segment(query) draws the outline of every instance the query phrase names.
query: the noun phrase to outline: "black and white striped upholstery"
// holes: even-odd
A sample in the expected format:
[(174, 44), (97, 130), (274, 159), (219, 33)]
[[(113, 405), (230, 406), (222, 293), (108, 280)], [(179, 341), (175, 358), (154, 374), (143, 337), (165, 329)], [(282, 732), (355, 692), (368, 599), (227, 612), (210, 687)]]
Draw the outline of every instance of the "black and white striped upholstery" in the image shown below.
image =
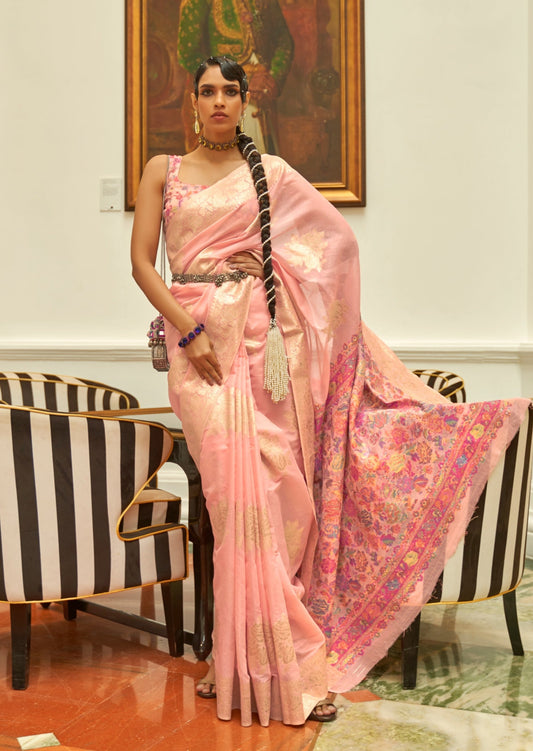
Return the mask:
[[(0, 600), (11, 604), (13, 638), (13, 610), (28, 603), (80, 598), (162, 582), (180, 582), (178, 618), (181, 622), (181, 580), (187, 576), (187, 529), (179, 523), (180, 499), (167, 492), (144, 487), (167, 459), (173, 447), (173, 437), (163, 426), (137, 421), (59, 413), (0, 404)], [(13, 649), (14, 687), (26, 688), (26, 676), (15, 670), (16, 653)], [(183, 653), (183, 630), (176, 648)]]
[[(123, 390), (109, 385), (79, 377), (31, 372), (0, 372), (0, 403), (44, 409), (56, 412), (83, 412), (130, 409), (139, 407), (139, 402), (134, 396)], [(162, 514), (161, 505), (157, 511), (150, 503), (144, 502), (142, 519), (149, 525), (152, 513)], [(153, 479), (152, 484), (157, 485), (157, 478)]]
[(454, 403), (462, 403), (466, 402), (466, 394), (464, 381), (461, 377), (454, 373), (446, 371), (434, 370), (414, 370), (413, 373), (419, 377), (424, 383)]
[(1, 372), (0, 377), (0, 403), (40, 408), (58, 412), (78, 412), (126, 409), (140, 406), (138, 400), (127, 392), (95, 381), (69, 376), (28, 372)]
[[(443, 603), (454, 604), (472, 602), (503, 595), (505, 616), (514, 655), (523, 655), (516, 605), (515, 591), (521, 580), (525, 563), (533, 455), (533, 407), (530, 407), (526, 419), (489, 478), (462, 541), (442, 572), (428, 604)], [(414, 688), (416, 684), (417, 660), (420, 620), (420, 614), (404, 634), (402, 652), (404, 688)], [(464, 385), (459, 377), (446, 372), (440, 380), (441, 371), (413, 371), (425, 373), (424, 381), (444, 393), (445, 389), (455, 401), (466, 401)]]

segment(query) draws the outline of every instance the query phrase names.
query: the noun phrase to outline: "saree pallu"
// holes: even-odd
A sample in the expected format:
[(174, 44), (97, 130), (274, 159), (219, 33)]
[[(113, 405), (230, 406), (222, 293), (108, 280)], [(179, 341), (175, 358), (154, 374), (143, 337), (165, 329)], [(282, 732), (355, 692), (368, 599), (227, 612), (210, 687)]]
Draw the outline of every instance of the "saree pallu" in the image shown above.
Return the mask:
[[(215, 658), (218, 716), (229, 720), (232, 708), (240, 707), (242, 724), (249, 725), (254, 710), (264, 726), (272, 718), (299, 725), (328, 690), (345, 691), (359, 683), (426, 603), (446, 560), (453, 554), (489, 475), (518, 428), (530, 403), (525, 399), (453, 405), (422, 384), (360, 320), (358, 254), (353, 232), (334, 207), (280, 158), (264, 156), (270, 195), (273, 262), (276, 279), (277, 315), (289, 361), (290, 393), (284, 401), (274, 404), (263, 389), (263, 357), (269, 318), (262, 281), (252, 278), (221, 285), (202, 283), (171, 286), (175, 298), (206, 328), (222, 367), (223, 384), (210, 387), (200, 379), (177, 343), (182, 333), (167, 325), (170, 402), (182, 422), (189, 449), (199, 469), (214, 534)], [(172, 273), (220, 273), (228, 270), (229, 256), (246, 249), (261, 258), (257, 199), (246, 163), (218, 182), (173, 206), (171, 161), (165, 211), (167, 250)]]

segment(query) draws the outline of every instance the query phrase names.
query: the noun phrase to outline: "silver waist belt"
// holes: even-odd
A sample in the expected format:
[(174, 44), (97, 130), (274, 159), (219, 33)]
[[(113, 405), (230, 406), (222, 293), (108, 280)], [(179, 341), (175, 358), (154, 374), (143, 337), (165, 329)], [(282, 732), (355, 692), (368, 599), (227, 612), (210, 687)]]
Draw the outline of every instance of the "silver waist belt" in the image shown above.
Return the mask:
[(219, 287), (224, 283), (230, 281), (238, 282), (248, 277), (248, 272), (240, 270), (235, 270), (237, 271), (217, 274), (172, 274), (172, 282), (176, 282), (180, 284), (195, 283), (212, 283)]

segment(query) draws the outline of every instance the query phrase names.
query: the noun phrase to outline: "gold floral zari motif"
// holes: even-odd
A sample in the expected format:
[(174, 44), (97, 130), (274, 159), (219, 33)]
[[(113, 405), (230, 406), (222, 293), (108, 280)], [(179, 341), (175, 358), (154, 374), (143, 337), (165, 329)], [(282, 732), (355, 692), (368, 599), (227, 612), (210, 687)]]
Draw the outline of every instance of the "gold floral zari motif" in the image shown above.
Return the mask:
[(292, 257), (292, 262), (297, 266), (302, 266), (308, 271), (321, 271), (325, 251), (327, 247), (327, 241), (323, 232), (317, 230), (313, 230), (302, 235), (293, 235), (287, 245)]
[(263, 551), (272, 549), (272, 532), (270, 519), (267, 509), (257, 509), (252, 507), (248, 507), (243, 510), (237, 510), (235, 514), (235, 543), (238, 548), (244, 547), (248, 549), (253, 549)]
[(249, 662), (251, 667), (255, 664), (262, 666), (269, 664), (275, 664), (279, 659), (283, 664), (288, 664), (295, 659), (295, 655), (288, 618), (285, 616), (273, 624), (262, 622), (251, 624), (248, 629), (249, 650), (248, 655)]

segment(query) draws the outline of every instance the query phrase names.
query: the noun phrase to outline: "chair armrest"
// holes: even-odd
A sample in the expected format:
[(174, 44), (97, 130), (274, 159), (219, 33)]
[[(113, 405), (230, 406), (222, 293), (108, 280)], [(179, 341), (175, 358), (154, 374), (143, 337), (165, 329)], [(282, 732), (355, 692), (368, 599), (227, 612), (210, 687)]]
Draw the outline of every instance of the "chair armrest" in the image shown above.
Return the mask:
[(127, 534), (139, 530), (166, 524), (175, 525), (180, 523), (181, 503), (181, 498), (161, 489), (145, 488), (123, 514), (119, 527), (119, 536), (126, 538)]

